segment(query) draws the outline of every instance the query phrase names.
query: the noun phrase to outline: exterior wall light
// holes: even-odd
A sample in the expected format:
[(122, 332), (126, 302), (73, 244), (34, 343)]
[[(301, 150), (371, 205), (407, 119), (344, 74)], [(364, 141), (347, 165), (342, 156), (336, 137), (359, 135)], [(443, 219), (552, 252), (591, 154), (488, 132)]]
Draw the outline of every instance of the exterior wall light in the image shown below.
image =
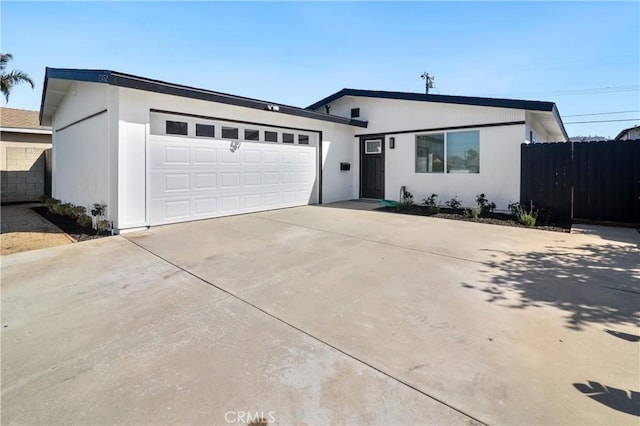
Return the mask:
[(395, 149), (395, 137), (390, 137), (389, 141), (389, 145), (390, 149)]

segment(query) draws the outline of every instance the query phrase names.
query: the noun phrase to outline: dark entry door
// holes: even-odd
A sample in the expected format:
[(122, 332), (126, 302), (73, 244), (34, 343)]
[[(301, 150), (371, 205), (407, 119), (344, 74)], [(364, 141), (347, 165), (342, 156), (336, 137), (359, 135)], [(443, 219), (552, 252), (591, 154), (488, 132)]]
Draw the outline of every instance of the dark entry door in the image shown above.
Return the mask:
[(360, 190), (362, 198), (384, 199), (384, 136), (372, 138), (362, 138), (360, 142), (361, 163)]

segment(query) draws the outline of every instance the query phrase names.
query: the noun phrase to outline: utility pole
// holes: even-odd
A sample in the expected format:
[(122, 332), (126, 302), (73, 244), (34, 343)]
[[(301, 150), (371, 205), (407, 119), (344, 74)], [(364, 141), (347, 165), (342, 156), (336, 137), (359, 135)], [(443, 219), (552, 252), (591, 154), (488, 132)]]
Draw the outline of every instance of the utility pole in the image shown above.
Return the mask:
[(434, 76), (430, 76), (427, 72), (424, 72), (420, 77), (425, 80), (425, 93), (428, 94), (430, 88), (433, 88), (433, 83), (435, 79), (435, 77)]

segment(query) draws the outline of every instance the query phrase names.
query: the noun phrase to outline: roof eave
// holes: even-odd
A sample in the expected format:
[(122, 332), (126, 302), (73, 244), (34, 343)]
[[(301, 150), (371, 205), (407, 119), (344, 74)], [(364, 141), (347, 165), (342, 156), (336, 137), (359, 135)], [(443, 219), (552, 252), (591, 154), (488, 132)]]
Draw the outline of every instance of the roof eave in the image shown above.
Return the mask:
[[(226, 94), (218, 92), (165, 82), (107, 70), (87, 70), (46, 68), (44, 87), (39, 118), (41, 125), (46, 117), (45, 105), (48, 83), (49, 79), (55, 79), (101, 83), (121, 87), (189, 98), (233, 105), (260, 110), (270, 110), (285, 114), (358, 127), (367, 127), (367, 122), (323, 113), (286, 105), (281, 105), (276, 103)], [(274, 109), (275, 105), (279, 108)]]
[(311, 105), (306, 108), (313, 110), (330, 103), (344, 96), (355, 96), (375, 98), (442, 103), (492, 107), (516, 109), (536, 111), (552, 111), (555, 104), (550, 102), (496, 98), (473, 97), (448, 95), (439, 95), (403, 92), (377, 91), (344, 88), (337, 92)]

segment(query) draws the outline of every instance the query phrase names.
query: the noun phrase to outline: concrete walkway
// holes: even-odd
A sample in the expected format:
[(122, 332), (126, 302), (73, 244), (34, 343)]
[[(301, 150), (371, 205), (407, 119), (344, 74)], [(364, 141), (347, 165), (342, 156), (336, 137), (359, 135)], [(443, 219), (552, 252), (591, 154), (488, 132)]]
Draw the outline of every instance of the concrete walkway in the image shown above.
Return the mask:
[(5, 255), (38, 249), (52, 247), (69, 244), (74, 242), (74, 240), (54, 225), (30, 209), (40, 204), (20, 204), (18, 205), (8, 205), (0, 207), (0, 221), (1, 225), (0, 244), (1, 249), (0, 254)]
[(2, 262), (2, 424), (246, 424), (246, 413), (259, 414), (276, 424), (551, 424), (638, 424), (640, 312), (640, 238), (635, 230), (604, 233), (590, 227), (576, 235), (338, 208), (311, 206), (160, 227), (133, 234), (9, 256)]

